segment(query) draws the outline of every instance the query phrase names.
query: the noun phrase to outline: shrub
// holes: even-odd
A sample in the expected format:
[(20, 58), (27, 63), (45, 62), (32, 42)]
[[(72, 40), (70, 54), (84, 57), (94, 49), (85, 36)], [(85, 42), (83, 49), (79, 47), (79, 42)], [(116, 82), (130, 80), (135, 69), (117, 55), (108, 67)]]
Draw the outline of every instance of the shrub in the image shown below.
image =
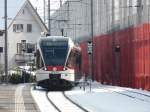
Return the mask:
[(21, 83), (21, 78), (22, 80), (21, 75), (17, 74), (12, 74), (10, 77), (10, 81), (9, 79), (10, 83), (15, 84)]

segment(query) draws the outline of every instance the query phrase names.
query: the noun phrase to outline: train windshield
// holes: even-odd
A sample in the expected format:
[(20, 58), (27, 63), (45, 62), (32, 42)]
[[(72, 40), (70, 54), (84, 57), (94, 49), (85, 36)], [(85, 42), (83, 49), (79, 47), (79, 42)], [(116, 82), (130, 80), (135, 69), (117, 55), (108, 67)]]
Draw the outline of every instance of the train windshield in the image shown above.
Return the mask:
[(58, 66), (56, 65), (60, 66), (64, 65), (66, 60), (68, 49), (68, 41), (43, 41), (40, 43), (41, 49), (43, 56), (46, 66)]

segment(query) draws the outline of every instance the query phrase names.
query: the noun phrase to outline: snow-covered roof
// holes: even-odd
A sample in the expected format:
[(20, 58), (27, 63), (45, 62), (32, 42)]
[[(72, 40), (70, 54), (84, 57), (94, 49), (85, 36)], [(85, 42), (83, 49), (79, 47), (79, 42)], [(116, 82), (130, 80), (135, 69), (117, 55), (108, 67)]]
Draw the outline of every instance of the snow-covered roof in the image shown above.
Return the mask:
[[(21, 8), (25, 2), (27, 0), (7, 0), (7, 6), (8, 20), (8, 26)], [(0, 3), (0, 29), (4, 29), (4, 0), (1, 0)]]

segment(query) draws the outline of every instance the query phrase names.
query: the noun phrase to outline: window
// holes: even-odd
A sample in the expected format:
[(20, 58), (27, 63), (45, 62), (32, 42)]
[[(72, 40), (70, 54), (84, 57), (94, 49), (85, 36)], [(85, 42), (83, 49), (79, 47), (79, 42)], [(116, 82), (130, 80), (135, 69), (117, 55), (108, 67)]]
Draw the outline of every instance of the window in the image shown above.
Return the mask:
[(23, 24), (13, 24), (13, 32), (23, 32)]
[(4, 31), (0, 31), (0, 36), (3, 36)]
[(26, 40), (21, 40), (21, 50), (24, 52), (26, 52)]
[(27, 43), (27, 53), (33, 53), (35, 50), (35, 44), (31, 43)]
[(32, 24), (27, 24), (27, 32), (32, 32)]
[(0, 53), (4, 52), (3, 51), (3, 47), (0, 47)]
[(17, 54), (21, 54), (22, 51), (21, 47), (22, 49), (21, 44), (22, 43), (17, 43)]
[(26, 43), (26, 40), (21, 40), (21, 43), (17, 43), (17, 52), (18, 54), (27, 53), (33, 53), (35, 50), (35, 44), (33, 43)]

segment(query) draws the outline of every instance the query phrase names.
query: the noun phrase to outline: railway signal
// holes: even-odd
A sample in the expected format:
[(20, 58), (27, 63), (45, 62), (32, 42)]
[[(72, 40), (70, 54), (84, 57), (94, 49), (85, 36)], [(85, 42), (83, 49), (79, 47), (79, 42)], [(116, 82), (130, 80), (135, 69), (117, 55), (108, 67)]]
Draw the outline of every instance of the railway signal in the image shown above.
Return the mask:
[(91, 41), (89, 41), (88, 44), (88, 54), (91, 55), (92, 53), (92, 48), (93, 46)]
[(90, 92), (91, 90), (91, 84), (92, 82), (91, 83), (92, 79), (92, 66), (93, 66), (92, 62), (93, 60), (92, 59), (93, 55), (92, 57), (93, 49), (93, 43), (90, 41), (88, 41), (88, 46), (86, 47), (88, 47), (89, 61), (89, 66), (90, 80)]

